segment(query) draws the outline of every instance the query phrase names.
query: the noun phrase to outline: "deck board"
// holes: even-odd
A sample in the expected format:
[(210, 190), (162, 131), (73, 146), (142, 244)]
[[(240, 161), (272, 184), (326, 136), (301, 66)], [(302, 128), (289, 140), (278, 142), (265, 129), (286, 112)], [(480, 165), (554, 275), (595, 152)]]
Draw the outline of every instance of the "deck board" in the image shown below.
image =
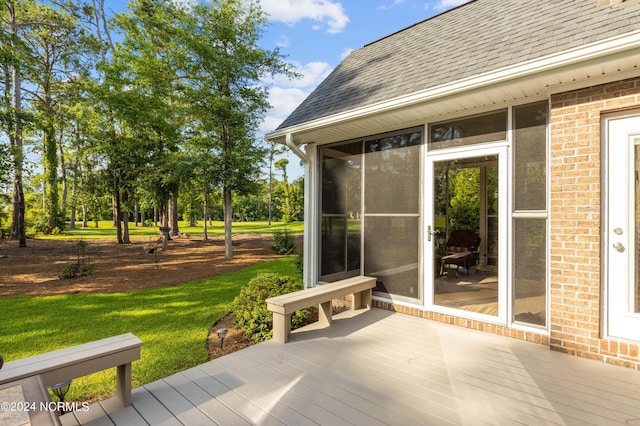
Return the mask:
[(382, 425), (410, 424), (423, 425), (605, 425), (640, 424), (640, 372), (551, 351), (547, 347), (377, 309), (364, 312), (346, 312), (335, 316), (332, 327), (311, 326), (293, 332), (287, 345), (265, 342), (190, 369), (134, 390), (132, 407), (123, 409), (108, 401), (92, 405), (89, 413), (76, 414), (74, 418), (81, 424), (130, 425), (143, 421), (155, 425), (199, 424), (246, 425), (292, 425), (317, 424), (334, 426), (351, 424)]

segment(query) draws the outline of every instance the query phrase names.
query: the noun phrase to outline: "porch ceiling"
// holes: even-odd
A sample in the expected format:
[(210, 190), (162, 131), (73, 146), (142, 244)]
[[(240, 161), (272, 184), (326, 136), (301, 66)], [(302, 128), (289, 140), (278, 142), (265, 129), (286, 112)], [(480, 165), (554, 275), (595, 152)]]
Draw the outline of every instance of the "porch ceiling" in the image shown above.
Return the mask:
[(541, 66), (535, 71), (524, 69), (527, 64), (465, 81), (455, 82), (444, 87), (434, 88), (424, 92), (324, 118), (283, 129), (267, 135), (268, 139), (285, 144), (286, 133), (292, 134), (294, 143), (299, 146), (310, 143), (325, 144), (444, 120), (454, 116), (467, 115), (501, 108), (511, 104), (526, 103), (548, 98), (550, 94), (583, 88), (640, 75), (640, 46), (633, 49), (618, 51), (605, 56), (595, 56), (591, 59), (577, 61), (566, 61), (568, 64), (557, 66), (559, 61), (548, 67)]

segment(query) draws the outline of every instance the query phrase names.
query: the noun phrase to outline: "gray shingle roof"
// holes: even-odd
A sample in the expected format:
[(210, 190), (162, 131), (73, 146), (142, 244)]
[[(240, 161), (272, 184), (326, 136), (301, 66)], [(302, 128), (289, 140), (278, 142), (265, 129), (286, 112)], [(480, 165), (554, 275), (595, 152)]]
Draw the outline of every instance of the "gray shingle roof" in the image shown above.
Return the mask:
[(280, 126), (278, 130), (298, 124), (394, 98), (542, 57), (640, 29), (640, 3), (616, 8), (597, 6), (597, 0), (476, 0), (390, 35), (352, 52), (302, 103)]

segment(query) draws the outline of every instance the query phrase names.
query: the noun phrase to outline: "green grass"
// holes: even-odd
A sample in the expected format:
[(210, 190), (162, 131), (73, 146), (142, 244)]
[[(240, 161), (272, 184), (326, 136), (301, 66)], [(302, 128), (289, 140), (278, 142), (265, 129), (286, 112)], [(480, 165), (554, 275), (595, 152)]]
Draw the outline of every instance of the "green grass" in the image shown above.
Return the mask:
[[(303, 232), (303, 222), (294, 222), (286, 224), (282, 222), (272, 222), (270, 227), (267, 221), (260, 221), (256, 222), (234, 222), (232, 228), (233, 234), (248, 233), (271, 234), (276, 230), (287, 229), (293, 233), (298, 234)], [(89, 228), (80, 228), (73, 230), (66, 230), (63, 234), (57, 235), (38, 235), (38, 238), (55, 239), (74, 237), (77, 238), (115, 238), (116, 232), (115, 228), (110, 221), (101, 221), (98, 228), (95, 228), (94, 223), (89, 221)], [(131, 236), (160, 236), (159, 228), (155, 227), (137, 227), (132, 223), (129, 224), (129, 232)], [(179, 231), (192, 235), (203, 235), (202, 222), (199, 222), (197, 227), (191, 227), (187, 226), (187, 222), (179, 222)], [(218, 221), (214, 221), (212, 226), (208, 226), (207, 231), (209, 235), (224, 235), (224, 229), (223, 222)], [(81, 226), (78, 222), (76, 226)]]
[[(20, 358), (128, 332), (133, 333), (143, 341), (141, 360), (133, 364), (133, 386), (137, 387), (208, 361), (206, 338), (210, 327), (229, 312), (229, 305), (243, 286), (259, 273), (272, 272), (299, 277), (293, 258), (289, 257), (254, 265), (237, 272), (175, 286), (128, 293), (104, 294), (81, 294), (47, 297), (12, 297), (0, 298), (0, 310), (3, 314), (0, 323), (0, 350), (6, 361)], [(115, 368), (74, 380), (68, 400), (84, 400), (115, 392)]]

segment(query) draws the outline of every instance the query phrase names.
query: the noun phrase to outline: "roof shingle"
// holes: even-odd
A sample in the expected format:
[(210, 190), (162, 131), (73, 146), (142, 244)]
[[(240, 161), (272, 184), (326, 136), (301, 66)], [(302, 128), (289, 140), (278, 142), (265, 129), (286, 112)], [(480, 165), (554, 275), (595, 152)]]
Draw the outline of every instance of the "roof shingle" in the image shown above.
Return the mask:
[(640, 3), (622, 7), (597, 6), (597, 0), (548, 0), (532, 2), (523, 0), (476, 0), (426, 20), (353, 51), (302, 103), (278, 128), (278, 130), (338, 113), (362, 107), (550, 55), (640, 29)]

